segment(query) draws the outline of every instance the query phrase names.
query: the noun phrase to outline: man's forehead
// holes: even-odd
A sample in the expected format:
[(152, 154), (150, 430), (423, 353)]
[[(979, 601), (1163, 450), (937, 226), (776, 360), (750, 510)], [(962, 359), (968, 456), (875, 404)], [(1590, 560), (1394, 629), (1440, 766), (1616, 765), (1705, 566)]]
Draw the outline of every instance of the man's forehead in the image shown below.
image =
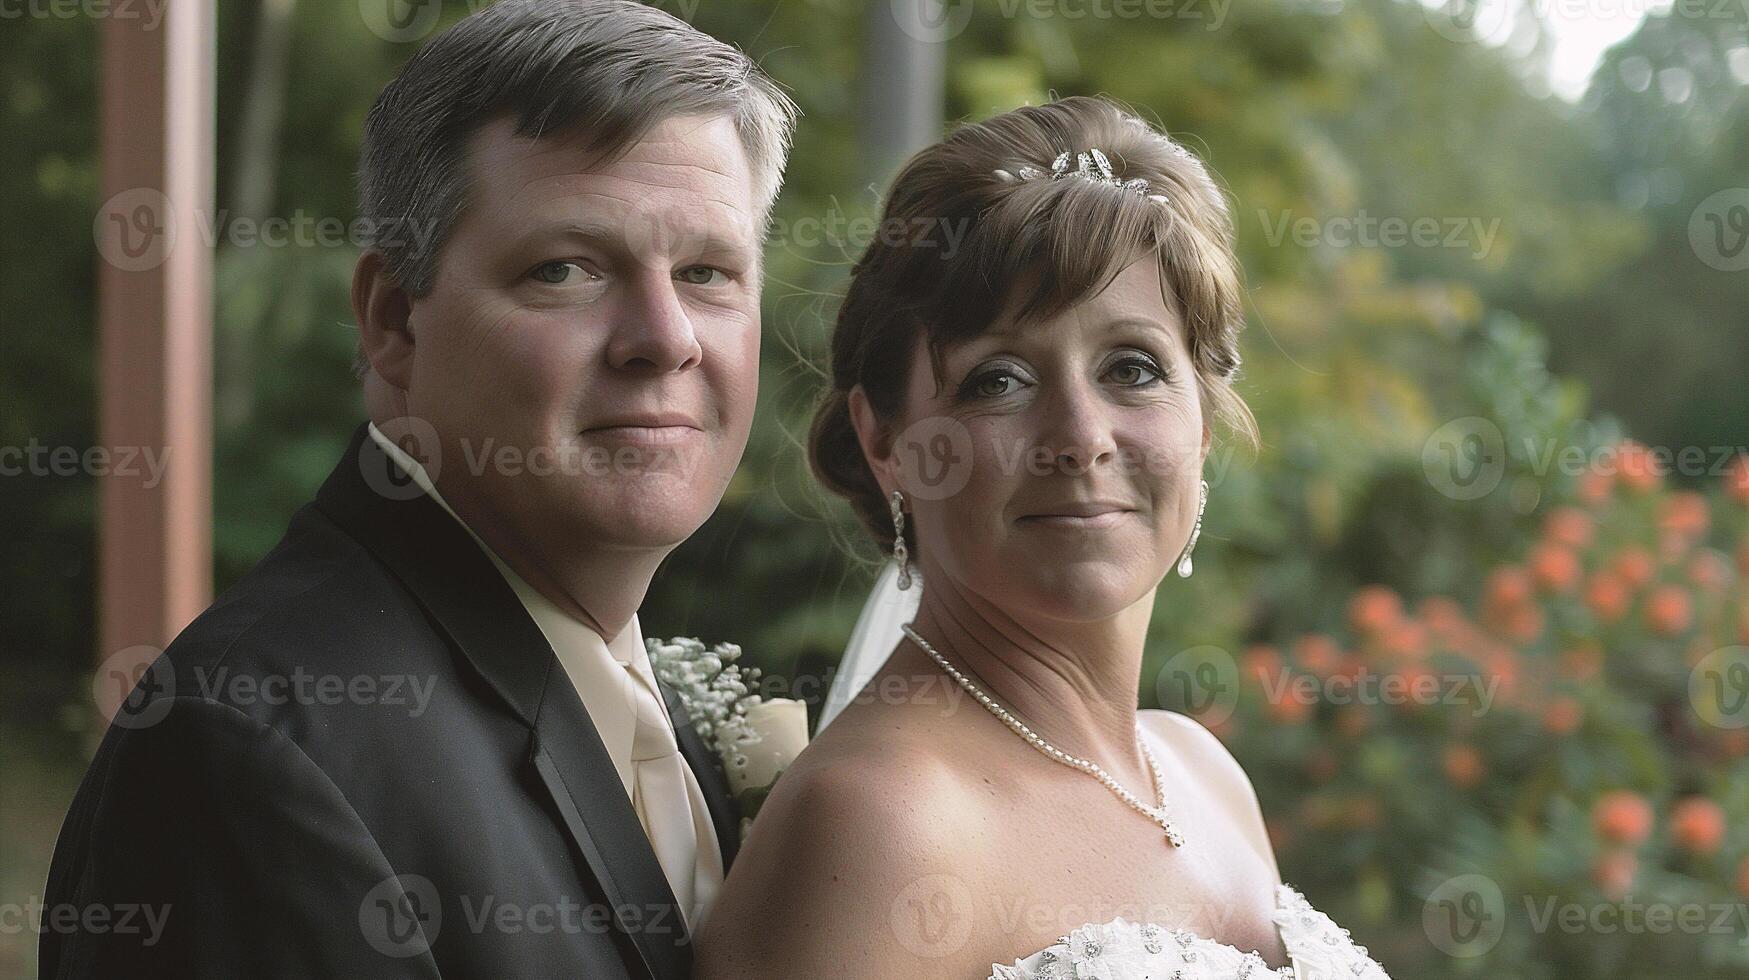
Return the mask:
[(537, 136), (518, 135), (514, 118), (497, 117), (481, 127), (472, 138), (469, 158), (487, 175), (519, 175), (525, 178), (584, 176), (618, 176), (661, 183), (677, 181), (752, 189), (751, 168), (732, 121), (728, 116), (674, 116), (658, 121), (638, 139), (626, 145), (608, 148), (583, 130)]

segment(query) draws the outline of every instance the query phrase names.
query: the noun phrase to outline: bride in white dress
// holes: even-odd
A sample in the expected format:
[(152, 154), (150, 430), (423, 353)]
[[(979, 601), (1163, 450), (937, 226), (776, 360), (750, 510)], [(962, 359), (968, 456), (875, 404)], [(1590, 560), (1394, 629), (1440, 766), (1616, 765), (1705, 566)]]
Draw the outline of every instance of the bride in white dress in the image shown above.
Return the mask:
[(851, 504), (892, 560), (867, 604), (816, 736), (767, 799), (697, 940), (697, 975), (705, 980), (760, 977), (1099, 978), (1110, 980), (1385, 977), (1364, 948), (1281, 880), (1250, 782), (1224, 747), (1191, 718), (1135, 706), (1156, 590), (1188, 574), (1210, 489), (1202, 474), (1217, 420), (1254, 443), (1256, 425), (1233, 389), (1242, 306), (1227, 203), (1198, 160), (1161, 133), (1105, 99), (1069, 98), (968, 125), (913, 158), (894, 182), (877, 237), (856, 267), (832, 340), (832, 389), (817, 415), (808, 447), (816, 475)]

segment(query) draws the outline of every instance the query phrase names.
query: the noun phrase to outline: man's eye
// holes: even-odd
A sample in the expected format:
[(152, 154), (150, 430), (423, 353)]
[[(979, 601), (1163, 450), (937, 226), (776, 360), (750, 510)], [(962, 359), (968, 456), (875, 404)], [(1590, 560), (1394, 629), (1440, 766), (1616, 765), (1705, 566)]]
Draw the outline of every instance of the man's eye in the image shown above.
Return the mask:
[(727, 275), (720, 269), (707, 266), (693, 266), (682, 270), (676, 275), (682, 280), (691, 284), (700, 285), (720, 285), (727, 280)]
[(581, 283), (586, 279), (597, 278), (581, 265), (571, 261), (558, 260), (539, 264), (529, 274), (530, 278), (545, 284), (560, 285)]
[(1114, 365), (1109, 374), (1116, 383), (1123, 386), (1141, 386), (1160, 379), (1161, 375), (1156, 366), (1150, 361), (1134, 357), (1125, 359)]

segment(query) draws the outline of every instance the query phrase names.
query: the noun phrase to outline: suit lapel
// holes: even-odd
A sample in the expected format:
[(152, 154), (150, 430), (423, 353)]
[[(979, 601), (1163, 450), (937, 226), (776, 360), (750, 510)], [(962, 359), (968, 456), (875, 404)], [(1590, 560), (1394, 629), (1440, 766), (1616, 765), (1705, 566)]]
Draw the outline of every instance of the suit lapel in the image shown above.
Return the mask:
[(718, 757), (705, 743), (694, 728), (679, 695), (658, 681), (676, 733), (680, 750), (700, 784), (719, 844), (726, 873), (738, 851), (740, 836), (740, 816)]
[[(583, 705), (541, 632), (496, 568), (464, 528), (407, 479), (360, 426), (346, 456), (318, 492), (317, 506), (356, 538), (397, 576), (480, 676), (531, 731), (529, 759), (558, 810), (566, 832), (610, 903), (616, 927), (630, 937), (649, 976), (658, 980), (683, 980), (690, 972), (691, 946), (675, 899), (610, 758)], [(402, 487), (404, 492), (380, 492), (372, 487)]]

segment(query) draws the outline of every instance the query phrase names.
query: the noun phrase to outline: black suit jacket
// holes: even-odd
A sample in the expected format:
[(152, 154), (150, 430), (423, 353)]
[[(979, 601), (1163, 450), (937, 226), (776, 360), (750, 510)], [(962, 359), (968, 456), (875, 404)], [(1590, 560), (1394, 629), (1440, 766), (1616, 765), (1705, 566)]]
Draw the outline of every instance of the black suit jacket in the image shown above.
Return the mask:
[[(45, 977), (309, 978), (466, 977), (681, 979), (690, 973), (691, 943), (665, 877), (583, 704), (538, 627), (468, 532), (406, 479), (361, 427), (314, 503), (299, 510), (276, 549), (184, 631), (140, 681), (103, 740), (62, 827), (46, 889), (39, 972)], [(688, 722), (674, 693), (665, 691), (683, 752), (706, 792), (726, 867), (737, 849), (738, 822), (720, 767)]]

